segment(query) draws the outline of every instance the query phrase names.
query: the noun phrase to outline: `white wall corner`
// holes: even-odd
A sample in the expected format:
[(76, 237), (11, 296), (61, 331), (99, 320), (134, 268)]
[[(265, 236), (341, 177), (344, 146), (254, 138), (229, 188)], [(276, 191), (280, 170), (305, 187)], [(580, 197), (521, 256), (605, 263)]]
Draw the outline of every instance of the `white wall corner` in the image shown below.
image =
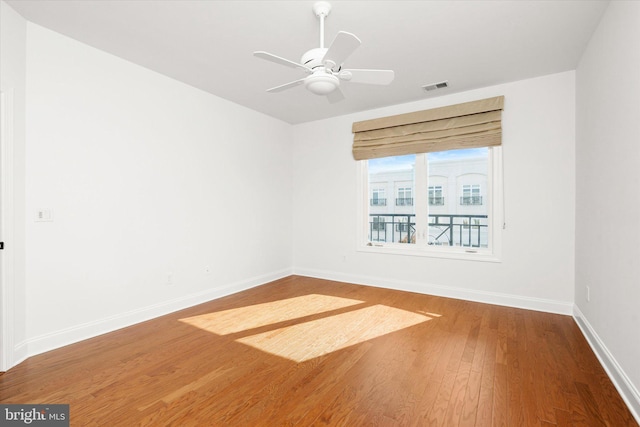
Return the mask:
[(7, 370), (14, 366), (15, 366), (21, 363), (25, 360), (30, 356), (28, 352), (28, 341), (23, 341), (13, 346), (13, 352), (10, 356), (10, 361), (9, 359), (10, 364), (6, 368)]
[(577, 305), (574, 304), (573, 311), (573, 316), (576, 322), (598, 359), (621, 396), (638, 423), (640, 424), (640, 393), (613, 356), (588, 321)]

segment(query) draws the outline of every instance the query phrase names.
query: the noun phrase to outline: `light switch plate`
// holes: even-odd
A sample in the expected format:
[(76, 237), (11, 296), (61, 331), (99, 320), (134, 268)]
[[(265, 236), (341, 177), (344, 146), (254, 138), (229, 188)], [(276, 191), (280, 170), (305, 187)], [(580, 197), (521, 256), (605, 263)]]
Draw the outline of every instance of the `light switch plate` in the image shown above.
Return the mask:
[(53, 211), (50, 209), (37, 209), (35, 213), (35, 221), (38, 222), (49, 222), (53, 221)]

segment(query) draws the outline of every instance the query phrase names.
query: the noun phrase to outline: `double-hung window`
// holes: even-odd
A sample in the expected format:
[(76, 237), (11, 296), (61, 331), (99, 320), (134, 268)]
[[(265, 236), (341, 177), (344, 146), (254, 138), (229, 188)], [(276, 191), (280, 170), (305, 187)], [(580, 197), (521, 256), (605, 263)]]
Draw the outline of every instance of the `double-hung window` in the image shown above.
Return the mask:
[(439, 206), (444, 205), (444, 199), (443, 194), (442, 185), (431, 185), (427, 188), (429, 188), (428, 197), (429, 197), (428, 202), (430, 206)]
[(412, 189), (411, 187), (399, 187), (397, 193), (398, 197), (396, 199), (396, 205), (399, 206), (413, 206)]
[(482, 205), (482, 197), (480, 194), (480, 184), (466, 184), (462, 186), (462, 196), (460, 200), (460, 205)]
[(386, 206), (385, 189), (383, 188), (376, 188), (374, 183), (371, 185), (372, 189), (372, 196), (370, 201), (370, 205), (373, 206)]
[[(364, 251), (494, 261), (500, 260), (501, 236), (500, 232), (503, 224), (502, 201), (501, 113), (503, 101), (500, 97), (469, 103), (471, 111), (489, 106), (489, 112), (470, 113), (459, 116), (440, 118), (438, 113), (427, 123), (411, 124), (408, 132), (406, 126), (393, 137), (395, 131), (385, 128), (381, 133), (377, 127), (354, 138), (354, 156), (358, 162), (360, 191), (363, 196), (358, 215), (358, 249)], [(395, 188), (395, 203), (389, 203), (382, 208), (368, 203), (372, 188)], [(459, 106), (443, 107), (445, 116), (452, 109), (457, 112)], [(457, 133), (460, 138), (457, 143), (451, 143)], [(463, 112), (468, 112), (467, 104), (461, 104)], [(381, 148), (371, 150), (375, 143)], [(427, 110), (426, 116), (430, 116), (432, 110)], [(391, 134), (391, 142), (386, 142)]]

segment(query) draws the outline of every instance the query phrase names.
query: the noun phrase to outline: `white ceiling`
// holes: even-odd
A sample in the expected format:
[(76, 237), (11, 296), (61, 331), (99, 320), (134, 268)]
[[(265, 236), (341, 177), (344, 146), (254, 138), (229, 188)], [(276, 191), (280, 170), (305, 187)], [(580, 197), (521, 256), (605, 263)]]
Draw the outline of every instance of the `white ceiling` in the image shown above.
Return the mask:
[[(266, 89), (306, 76), (303, 72), (255, 58), (252, 52), (263, 50), (297, 62), (305, 51), (319, 46), (319, 22), (312, 11), (313, 1), (261, 1), (77, 0), (73, 1), (9, 0), (8, 4), (28, 20), (87, 44), (234, 102), (294, 124), (537, 76), (575, 69), (587, 43), (607, 5), (608, 1), (526, 0), (498, 1), (331, 1), (332, 10), (325, 23), (325, 42), (328, 46), (338, 31), (348, 31), (358, 36), (363, 43), (345, 63), (346, 68), (394, 69), (396, 78), (390, 86), (375, 86), (344, 82), (341, 86), (347, 99), (337, 104), (329, 104), (325, 98), (308, 92), (302, 85), (281, 93), (265, 93)], [(425, 93), (420, 86), (448, 79), (450, 88)]]

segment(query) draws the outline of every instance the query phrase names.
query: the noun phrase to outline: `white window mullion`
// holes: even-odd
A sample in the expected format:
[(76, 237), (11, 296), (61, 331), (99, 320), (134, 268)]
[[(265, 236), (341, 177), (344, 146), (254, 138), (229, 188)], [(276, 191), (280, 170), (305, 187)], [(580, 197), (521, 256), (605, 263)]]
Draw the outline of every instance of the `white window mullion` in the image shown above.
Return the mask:
[(488, 207), (490, 221), (488, 223), (489, 245), (488, 247), (495, 256), (501, 257), (502, 253), (502, 230), (505, 226), (503, 182), (503, 172), (502, 147), (495, 147), (490, 150), (489, 163), (489, 172), (493, 178), (489, 180), (487, 190), (490, 203)]
[(368, 196), (369, 192), (368, 173), (368, 165), (366, 161), (362, 161), (357, 164), (358, 177), (359, 176), (357, 184), (359, 197), (360, 201), (357, 204), (357, 214), (360, 219), (361, 217), (360, 225), (357, 229), (356, 236), (358, 242), (366, 242), (369, 231), (369, 203)]
[(414, 194), (413, 193), (415, 212), (416, 245), (426, 245), (428, 242), (428, 185), (427, 179), (428, 175), (427, 164), (427, 154), (418, 154), (416, 156)]

